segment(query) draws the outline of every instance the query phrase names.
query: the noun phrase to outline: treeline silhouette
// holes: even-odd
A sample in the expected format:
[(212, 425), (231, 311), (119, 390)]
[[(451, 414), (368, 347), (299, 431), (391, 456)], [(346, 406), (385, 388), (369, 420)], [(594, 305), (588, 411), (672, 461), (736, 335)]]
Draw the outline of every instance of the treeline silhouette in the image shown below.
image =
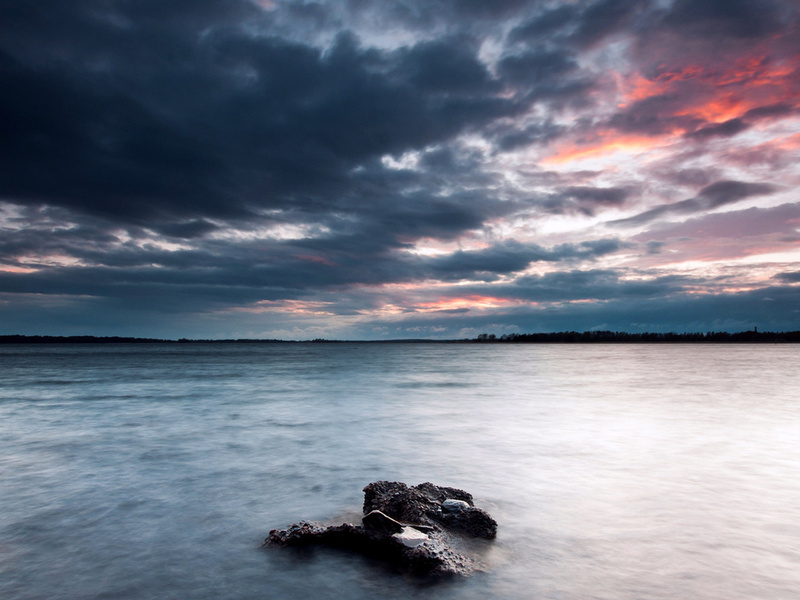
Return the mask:
[(275, 339), (227, 339), (223, 340), (205, 339), (192, 339), (182, 338), (177, 340), (165, 339), (112, 336), (103, 337), (93, 336), (44, 336), (36, 335), (32, 336), (20, 335), (0, 335), (0, 343), (47, 344), (59, 343), (74, 344), (90, 343), (95, 344), (148, 344), (152, 343), (169, 344), (200, 343), (278, 343), (284, 341)]
[[(368, 341), (352, 340), (361, 343), (562, 343), (584, 344), (589, 343), (796, 343), (800, 342), (800, 331), (780, 332), (759, 332), (755, 329), (751, 331), (736, 332), (676, 333), (636, 333), (605, 331), (588, 331), (584, 332), (570, 331), (549, 333), (507, 334), (499, 335), (483, 333), (475, 338), (442, 340), (418, 339), (381, 340)], [(224, 344), (239, 343), (262, 344), (287, 343), (344, 343), (349, 340), (338, 340), (316, 339), (306, 342), (272, 339), (192, 339), (182, 338), (178, 340), (113, 336), (106, 337), (88, 336), (80, 336), (0, 335), (0, 344), (146, 344), (150, 343), (171, 344)]]
[(755, 330), (732, 333), (728, 332), (684, 333), (656, 333), (652, 332), (642, 333), (635, 333), (608, 331), (587, 331), (583, 332), (569, 331), (550, 333), (510, 334), (497, 335), (484, 333), (469, 341), (476, 343), (796, 343), (800, 342), (800, 331), (782, 332), (759, 332)]
[(0, 338), (0, 343), (26, 343), (30, 344), (43, 343), (71, 343), (75, 344), (86, 343), (154, 343), (168, 341), (151, 338), (121, 337), (119, 336), (107, 337), (85, 336), (44, 336), (36, 335), (32, 336), (20, 335), (2, 335)]

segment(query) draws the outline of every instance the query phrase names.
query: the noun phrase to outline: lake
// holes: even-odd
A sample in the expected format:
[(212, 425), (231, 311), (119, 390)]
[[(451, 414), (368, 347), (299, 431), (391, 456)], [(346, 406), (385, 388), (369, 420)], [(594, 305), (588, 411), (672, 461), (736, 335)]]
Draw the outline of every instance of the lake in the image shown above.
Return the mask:
[[(375, 598), (640, 599), (796, 599), (800, 584), (800, 377), (797, 345), (517, 345), (289, 343), (285, 344), (0, 345), (0, 597), (7, 599), (371, 599)], [(259, 549), (268, 532), (306, 518), (331, 523), (359, 519), (364, 485), (379, 479), (465, 488), (499, 522), (498, 538), (481, 553), (486, 570), (468, 579), (432, 583), (395, 572), (384, 564), (332, 550)]]

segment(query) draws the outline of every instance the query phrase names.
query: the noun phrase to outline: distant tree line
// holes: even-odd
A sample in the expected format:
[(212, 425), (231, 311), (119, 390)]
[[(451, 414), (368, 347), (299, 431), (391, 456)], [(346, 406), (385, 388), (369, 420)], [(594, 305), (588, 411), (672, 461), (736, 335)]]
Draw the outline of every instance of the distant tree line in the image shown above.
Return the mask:
[(274, 343), (283, 342), (283, 340), (271, 339), (231, 339), (219, 340), (182, 338), (177, 340), (150, 338), (111, 336), (104, 337), (92, 336), (42, 336), (36, 335), (32, 336), (20, 335), (0, 335), (0, 344), (11, 344), (15, 343), (32, 344), (56, 344), (60, 343), (73, 344), (82, 344), (86, 343), (97, 344), (150, 344), (154, 343), (171, 344), (202, 343)]
[[(800, 343), (800, 331), (782, 332), (759, 332), (755, 329), (736, 333), (724, 332), (688, 333), (636, 333), (605, 331), (588, 331), (584, 332), (568, 331), (551, 333), (505, 334), (498, 336), (494, 334), (483, 333), (472, 339), (447, 340), (413, 339), (367, 341), (362, 343), (571, 343), (575, 344), (592, 343), (791, 343)], [(216, 344), (249, 343), (253, 344), (298, 343), (302, 342), (273, 339), (192, 339), (182, 338), (177, 340), (113, 336), (108, 337), (86, 336), (52, 336), (0, 335), (0, 344), (146, 344), (151, 343), (174, 344), (183, 344), (212, 343)], [(306, 343), (341, 343), (346, 340), (329, 340), (318, 338)]]
[(734, 333), (726, 332), (686, 333), (636, 333), (605, 331), (587, 331), (583, 332), (569, 331), (551, 333), (505, 334), (498, 337), (494, 334), (482, 333), (476, 338), (467, 341), (477, 343), (796, 343), (800, 342), (800, 331), (782, 332), (759, 332), (755, 330)]
[(108, 337), (84, 336), (44, 336), (36, 335), (32, 336), (20, 335), (2, 335), (0, 338), (0, 343), (24, 343), (28, 344), (61, 343), (71, 343), (75, 344), (88, 343), (155, 343), (166, 342), (169, 340), (164, 340), (149, 338), (123, 337), (118, 336)]

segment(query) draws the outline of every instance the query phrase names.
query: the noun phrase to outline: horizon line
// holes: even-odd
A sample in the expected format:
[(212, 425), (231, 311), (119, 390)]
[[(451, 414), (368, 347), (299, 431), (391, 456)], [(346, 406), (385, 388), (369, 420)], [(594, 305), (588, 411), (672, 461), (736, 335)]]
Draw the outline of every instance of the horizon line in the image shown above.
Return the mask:
[(473, 338), (449, 338), (437, 339), (425, 338), (361, 339), (330, 339), (324, 338), (304, 339), (254, 338), (181, 338), (175, 339), (127, 336), (11, 334), (0, 335), (0, 344), (71, 343), (159, 343), (170, 344), (215, 343), (558, 343), (604, 343), (715, 342), (800, 342), (800, 331), (761, 332), (755, 329), (736, 332), (718, 331), (696, 332), (634, 332), (605, 330), (599, 331), (566, 331), (503, 334), (499, 337), (495, 334), (482, 333)]

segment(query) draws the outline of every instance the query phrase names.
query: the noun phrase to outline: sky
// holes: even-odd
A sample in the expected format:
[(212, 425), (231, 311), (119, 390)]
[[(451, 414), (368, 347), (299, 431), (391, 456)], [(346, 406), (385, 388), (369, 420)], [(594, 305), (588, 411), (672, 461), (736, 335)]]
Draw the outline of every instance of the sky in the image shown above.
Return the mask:
[(0, 14), (0, 334), (221, 338), (336, 339), (457, 338), (547, 331), (784, 331), (800, 329), (800, 9), (797, 0), (348, 0), (3, 0)]

